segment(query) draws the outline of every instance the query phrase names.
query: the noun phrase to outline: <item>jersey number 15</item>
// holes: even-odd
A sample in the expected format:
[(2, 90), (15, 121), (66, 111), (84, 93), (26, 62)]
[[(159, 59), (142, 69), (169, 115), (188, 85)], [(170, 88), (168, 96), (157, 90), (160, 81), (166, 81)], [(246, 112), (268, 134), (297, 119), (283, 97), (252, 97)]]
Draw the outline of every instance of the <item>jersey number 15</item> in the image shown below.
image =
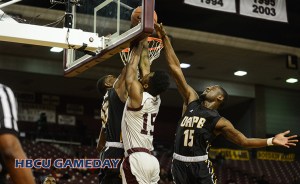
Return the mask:
[[(143, 129), (141, 131), (142, 134), (147, 135), (148, 133), (147, 129), (148, 125), (148, 119), (149, 115), (150, 114), (147, 113), (143, 114)], [(154, 125), (155, 119), (157, 115), (157, 113), (153, 113), (151, 114), (150, 115), (150, 121), (151, 125), (150, 125), (152, 129), (154, 129)], [(153, 136), (154, 133), (151, 129), (150, 131), (150, 135)]]
[(192, 147), (193, 145), (194, 131), (195, 130), (185, 130), (184, 133), (184, 146), (187, 146)]

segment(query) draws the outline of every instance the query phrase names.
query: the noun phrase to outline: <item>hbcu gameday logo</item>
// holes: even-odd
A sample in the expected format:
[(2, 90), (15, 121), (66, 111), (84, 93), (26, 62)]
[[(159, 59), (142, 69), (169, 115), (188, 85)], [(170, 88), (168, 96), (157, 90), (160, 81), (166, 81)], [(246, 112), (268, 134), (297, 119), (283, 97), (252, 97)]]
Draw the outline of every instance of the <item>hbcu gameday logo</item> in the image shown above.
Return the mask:
[(118, 165), (120, 161), (120, 159), (105, 159), (102, 161), (99, 159), (62, 159), (58, 158), (60, 159), (55, 159), (52, 163), (52, 159), (15, 159), (15, 168), (35, 168), (39, 169), (42, 168), (46, 169), (50, 169), (51, 167), (52, 166), (59, 169), (66, 168), (76, 168), (80, 169), (85, 168), (89, 168), (93, 169), (100, 168), (106, 168), (113, 169), (117, 168)]

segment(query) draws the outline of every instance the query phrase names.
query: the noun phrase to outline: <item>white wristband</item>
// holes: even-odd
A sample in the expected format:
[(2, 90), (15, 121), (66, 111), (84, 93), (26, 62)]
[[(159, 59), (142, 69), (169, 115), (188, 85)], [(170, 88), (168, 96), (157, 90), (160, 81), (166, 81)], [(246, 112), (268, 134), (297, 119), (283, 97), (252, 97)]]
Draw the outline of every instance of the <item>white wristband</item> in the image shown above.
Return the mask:
[(269, 146), (273, 146), (274, 145), (273, 142), (274, 137), (270, 137), (272, 138), (268, 138), (267, 141), (267, 145)]

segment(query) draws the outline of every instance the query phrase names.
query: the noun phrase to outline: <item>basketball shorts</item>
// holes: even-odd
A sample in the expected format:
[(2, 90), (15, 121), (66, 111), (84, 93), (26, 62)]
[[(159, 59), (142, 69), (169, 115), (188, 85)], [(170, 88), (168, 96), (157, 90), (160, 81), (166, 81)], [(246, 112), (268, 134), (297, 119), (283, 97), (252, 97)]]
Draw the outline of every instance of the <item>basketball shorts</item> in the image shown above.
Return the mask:
[(172, 166), (171, 170), (174, 182), (177, 184), (214, 184), (216, 183), (216, 179), (213, 170), (211, 162), (209, 160), (205, 161), (197, 162), (184, 162), (173, 159)]
[(152, 155), (148, 153), (142, 152), (134, 152), (125, 158), (122, 164), (121, 168), (121, 172), (123, 184), (157, 184), (160, 178), (159, 176), (160, 168), (158, 160)]
[(99, 175), (99, 183), (102, 184), (121, 184), (122, 182), (120, 171), (121, 164), (124, 157), (124, 149), (120, 148), (109, 147), (109, 148), (105, 150), (102, 156), (101, 160), (108, 159), (120, 159), (119, 164), (118, 162), (118, 167), (114, 169), (104, 168), (106, 169), (101, 169)]

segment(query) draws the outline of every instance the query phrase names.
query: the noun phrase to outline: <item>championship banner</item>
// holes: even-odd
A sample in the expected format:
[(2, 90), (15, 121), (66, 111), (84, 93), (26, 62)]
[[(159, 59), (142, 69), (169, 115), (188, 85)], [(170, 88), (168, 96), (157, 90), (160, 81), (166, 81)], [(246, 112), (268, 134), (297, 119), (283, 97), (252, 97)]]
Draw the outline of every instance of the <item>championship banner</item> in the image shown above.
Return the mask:
[(184, 3), (187, 4), (199, 7), (201, 7), (216, 10), (223, 11), (227, 12), (236, 13), (236, 5), (235, 0), (184, 0)]
[(257, 151), (257, 159), (265, 160), (269, 160), (284, 161), (294, 161), (295, 159), (295, 154), (292, 153), (288, 154), (281, 153), (275, 152), (261, 151)]
[(222, 155), (225, 159), (238, 160), (248, 160), (250, 159), (249, 152), (248, 150), (240, 150), (228, 149), (224, 148), (218, 149), (211, 148), (209, 151), (209, 157), (211, 158), (215, 158), (218, 154), (222, 154)]
[(243, 15), (258, 18), (276, 21), (283, 22), (288, 22), (287, 17), (286, 5), (286, 1), (284, 0), (240, 0), (240, 14)]
[(75, 126), (76, 124), (76, 117), (71, 115), (58, 115), (58, 124), (64, 125), (68, 125)]

